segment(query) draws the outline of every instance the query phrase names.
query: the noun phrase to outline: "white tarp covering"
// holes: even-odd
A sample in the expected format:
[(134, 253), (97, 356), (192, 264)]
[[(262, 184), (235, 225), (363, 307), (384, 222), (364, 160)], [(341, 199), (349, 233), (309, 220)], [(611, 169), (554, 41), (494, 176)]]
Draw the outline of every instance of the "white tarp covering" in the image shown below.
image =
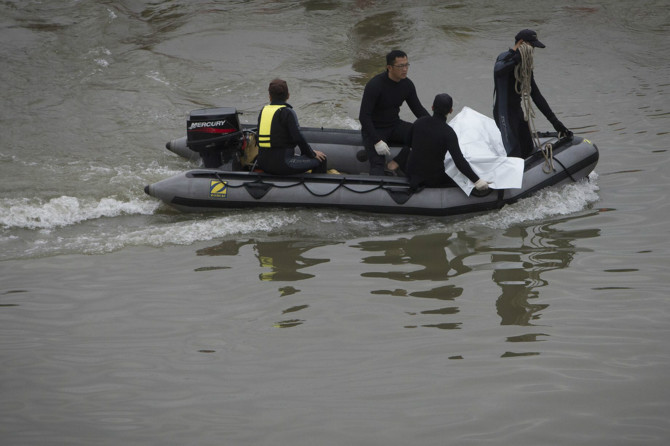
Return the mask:
[[(468, 107), (464, 107), (449, 123), (458, 136), (460, 148), (476, 174), (481, 178), (491, 183), (490, 187), (496, 189), (512, 189), (521, 187), (524, 168), (524, 159), (508, 156), (503, 145), (500, 132), (496, 125), (494, 120), (483, 115)], [(468, 196), (474, 187), (473, 183), (457, 169), (449, 153), (445, 158), (445, 171), (461, 188)]]

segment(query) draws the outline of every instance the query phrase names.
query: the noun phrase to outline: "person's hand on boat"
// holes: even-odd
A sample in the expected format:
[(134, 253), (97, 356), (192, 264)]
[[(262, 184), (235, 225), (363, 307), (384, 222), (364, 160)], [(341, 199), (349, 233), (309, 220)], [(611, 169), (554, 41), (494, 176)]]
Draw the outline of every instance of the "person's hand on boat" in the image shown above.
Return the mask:
[(489, 189), (489, 186), (490, 182), (488, 182), (485, 180), (480, 178), (474, 185), (477, 191), (485, 191)]
[(315, 156), (319, 161), (323, 161), (326, 160), (327, 157), (325, 153), (321, 151), (315, 150), (314, 149)]
[(374, 147), (377, 153), (378, 154), (383, 156), (388, 155), (391, 153), (389, 148), (386, 142), (382, 140), (381, 140), (375, 144)]
[(568, 136), (572, 135), (572, 132), (560, 121), (561, 120), (555, 119), (551, 122), (554, 128), (559, 134), (563, 134), (564, 136)]

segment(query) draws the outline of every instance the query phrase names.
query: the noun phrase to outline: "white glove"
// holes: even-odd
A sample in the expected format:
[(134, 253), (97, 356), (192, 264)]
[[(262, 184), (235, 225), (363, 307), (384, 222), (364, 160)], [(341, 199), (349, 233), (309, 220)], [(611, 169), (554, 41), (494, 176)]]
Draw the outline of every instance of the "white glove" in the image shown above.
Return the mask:
[(480, 178), (474, 184), (475, 188), (479, 191), (484, 191), (488, 189), (489, 187), (489, 182), (486, 181)]
[(378, 154), (383, 156), (388, 155), (391, 153), (389, 148), (387, 144), (382, 140), (381, 140), (375, 144), (374, 147), (377, 153)]

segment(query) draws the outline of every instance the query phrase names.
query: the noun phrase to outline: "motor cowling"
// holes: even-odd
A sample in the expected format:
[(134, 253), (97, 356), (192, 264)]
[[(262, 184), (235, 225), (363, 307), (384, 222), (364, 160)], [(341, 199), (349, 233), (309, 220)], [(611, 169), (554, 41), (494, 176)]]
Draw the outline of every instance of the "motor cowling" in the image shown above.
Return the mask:
[(230, 107), (202, 109), (192, 111), (187, 122), (187, 144), (190, 149), (199, 153), (206, 167), (218, 167), (232, 160), (241, 147), (243, 138), (237, 110)]

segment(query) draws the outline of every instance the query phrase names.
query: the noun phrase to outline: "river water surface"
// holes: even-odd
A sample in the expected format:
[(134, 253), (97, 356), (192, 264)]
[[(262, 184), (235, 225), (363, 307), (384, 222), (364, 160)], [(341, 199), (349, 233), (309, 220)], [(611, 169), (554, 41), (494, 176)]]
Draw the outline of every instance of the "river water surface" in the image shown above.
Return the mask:
[[(667, 1), (434, 1), (316, 0), (288, 1), (8, 0), (0, 3), (0, 99), (0, 443), (8, 445), (160, 444), (165, 445), (461, 445), (666, 445), (670, 439), (670, 332), (668, 208), (670, 105), (670, 15)], [(410, 74), (426, 107), (440, 91), (452, 94), (457, 112), (465, 105), (491, 117), (493, 61), (512, 44), (516, 31), (535, 28), (547, 48), (535, 51), (535, 79), (557, 115), (572, 131), (593, 141), (600, 149), (601, 160), (588, 181), (550, 189), (499, 211), (451, 219), (323, 210), (240, 210), (211, 215), (180, 215), (144, 194), (143, 186), (196, 166), (164, 150), (164, 142), (184, 134), (187, 115), (194, 108), (236, 106), (243, 122), (254, 123), (272, 77), (286, 78), (302, 126), (354, 128), (365, 82), (383, 69), (385, 52), (398, 47), (410, 54)], [(543, 117), (537, 127), (551, 130)]]

